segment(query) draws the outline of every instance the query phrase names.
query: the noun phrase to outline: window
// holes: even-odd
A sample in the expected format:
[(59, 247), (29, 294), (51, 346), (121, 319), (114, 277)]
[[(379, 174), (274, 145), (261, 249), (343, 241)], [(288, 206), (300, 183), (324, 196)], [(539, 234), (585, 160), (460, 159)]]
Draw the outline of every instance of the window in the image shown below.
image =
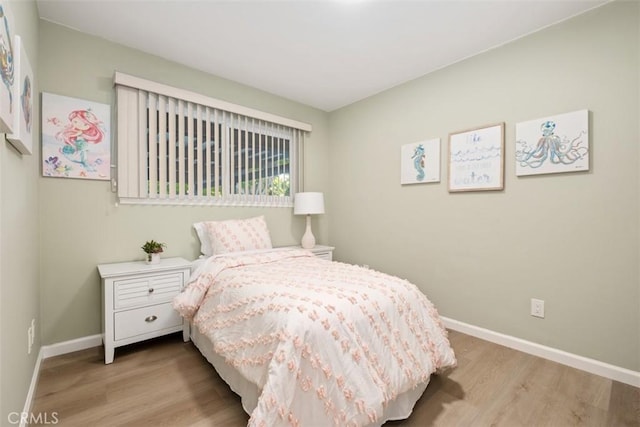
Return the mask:
[(310, 125), (206, 97), (201, 95), (116, 72), (115, 80), (117, 96), (117, 179), (115, 183), (120, 201), (124, 203), (189, 204), (272, 206), (292, 206), (293, 196), (301, 188), (302, 170), (302, 152), (305, 133), (311, 131)]

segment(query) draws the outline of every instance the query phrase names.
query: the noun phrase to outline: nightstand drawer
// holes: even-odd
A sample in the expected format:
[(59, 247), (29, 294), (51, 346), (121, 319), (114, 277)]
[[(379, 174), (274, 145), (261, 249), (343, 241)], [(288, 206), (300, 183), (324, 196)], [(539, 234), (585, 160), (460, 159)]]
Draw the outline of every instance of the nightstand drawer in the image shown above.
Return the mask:
[(114, 305), (116, 309), (126, 307), (137, 306), (166, 301), (170, 300), (175, 296), (179, 294), (184, 280), (182, 273), (169, 273), (152, 276), (146, 276), (137, 278), (116, 280), (114, 282)]
[[(331, 246), (320, 245), (316, 245), (312, 248), (307, 250), (311, 251), (316, 257), (322, 259), (330, 261), (334, 260), (333, 259), (333, 252), (335, 248)], [(289, 248), (296, 248), (300, 249), (302, 246), (286, 246)]]
[(317, 258), (320, 258), (325, 260), (332, 261), (332, 251), (328, 251), (324, 252), (323, 250), (322, 252), (318, 251), (314, 252), (314, 253)]
[(173, 309), (171, 303), (167, 303), (130, 310), (118, 312), (114, 314), (114, 339), (119, 340), (154, 332), (169, 328), (177, 327), (182, 328), (182, 319), (178, 312)]

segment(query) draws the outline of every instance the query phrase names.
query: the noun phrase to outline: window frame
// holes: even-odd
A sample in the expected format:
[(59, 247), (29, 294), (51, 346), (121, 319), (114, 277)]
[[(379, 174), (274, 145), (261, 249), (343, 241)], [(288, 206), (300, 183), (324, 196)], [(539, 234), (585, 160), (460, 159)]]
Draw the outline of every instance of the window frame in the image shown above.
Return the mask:
[[(304, 138), (312, 130), (312, 126), (306, 123), (208, 97), (200, 94), (117, 72), (113, 75), (116, 92), (116, 110), (114, 115), (117, 122), (116, 142), (113, 146), (115, 162), (112, 167), (112, 190), (117, 193), (119, 201), (124, 204), (214, 205), (237, 206), (292, 207), (294, 193), (303, 189), (303, 160)], [(146, 121), (152, 111), (148, 105), (147, 94), (153, 102), (158, 102), (158, 107), (152, 112), (164, 115), (168, 110), (161, 100), (171, 98), (190, 107), (197, 107), (197, 114), (182, 114), (178, 119), (200, 120), (200, 107), (229, 115), (232, 120), (228, 124), (224, 119), (219, 122), (197, 122), (217, 127), (222, 124), (221, 141), (208, 140), (223, 148), (221, 169), (222, 195), (204, 194), (214, 188), (209, 184), (201, 194), (177, 194), (167, 194), (147, 170), (149, 152), (160, 157), (168, 153), (156, 154), (146, 144), (157, 137), (160, 147), (163, 142), (158, 132), (154, 135), (148, 135), (149, 128), (156, 125), (155, 119)], [(289, 194), (285, 196), (270, 196), (250, 194), (236, 194), (232, 187), (234, 182), (232, 138), (235, 129), (238, 136), (245, 132), (244, 137), (238, 137), (239, 142), (250, 134), (274, 138), (289, 134)], [(189, 168), (189, 183), (202, 178), (210, 182), (211, 176), (206, 162), (211, 160), (211, 152), (201, 151), (208, 154), (203, 158), (191, 159), (192, 151), (179, 152), (183, 158), (174, 160), (191, 162), (204, 160), (204, 164), (195, 171)], [(246, 126), (248, 119), (259, 127), (243, 128), (241, 122), (233, 119), (242, 117)], [(200, 130), (189, 147), (202, 143), (202, 130)], [(279, 129), (281, 133), (275, 132), (270, 135), (262, 129)], [(158, 185), (158, 191), (146, 191), (154, 185)], [(161, 173), (172, 173), (163, 169)], [(169, 157), (169, 166), (173, 158)]]

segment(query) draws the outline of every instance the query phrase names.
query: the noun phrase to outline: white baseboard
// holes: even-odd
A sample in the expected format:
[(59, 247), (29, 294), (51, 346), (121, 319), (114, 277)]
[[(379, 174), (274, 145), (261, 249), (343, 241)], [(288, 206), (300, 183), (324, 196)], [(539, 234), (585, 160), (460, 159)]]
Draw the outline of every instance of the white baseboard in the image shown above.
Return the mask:
[(444, 324), (447, 328), (491, 342), (521, 351), (526, 353), (562, 364), (636, 387), (640, 387), (640, 372), (631, 370), (556, 349), (518, 338), (493, 331), (441, 316)]
[[(25, 403), (22, 414), (27, 414), (31, 413), (31, 410), (35, 396), (36, 389), (38, 382), (40, 369), (40, 365), (43, 358), (43, 351), (41, 347), (37, 357), (33, 372), (31, 381), (25, 401)], [(26, 427), (26, 420), (21, 415), (20, 422), (20, 427)]]
[(93, 335), (50, 345), (42, 346), (41, 350), (43, 354), (43, 359), (44, 359), (73, 352), (103, 345), (102, 344), (102, 336), (99, 334)]
[[(23, 410), (23, 414), (30, 414), (34, 399), (40, 371), (40, 367), (42, 360), (52, 357), (102, 345), (102, 335), (93, 335), (85, 337), (67, 341), (50, 345), (41, 346), (37, 358), (28, 392), (25, 400), (25, 404)], [(26, 424), (22, 417), (20, 427), (25, 427)]]
[[(640, 372), (634, 371), (563, 351), (518, 338), (441, 316), (444, 324), (447, 328), (491, 342), (575, 368), (636, 387), (640, 387)], [(24, 407), (24, 413), (30, 413), (39, 376), (40, 366), (42, 360), (52, 357), (102, 345), (102, 336), (98, 334), (41, 347), (38, 355)]]

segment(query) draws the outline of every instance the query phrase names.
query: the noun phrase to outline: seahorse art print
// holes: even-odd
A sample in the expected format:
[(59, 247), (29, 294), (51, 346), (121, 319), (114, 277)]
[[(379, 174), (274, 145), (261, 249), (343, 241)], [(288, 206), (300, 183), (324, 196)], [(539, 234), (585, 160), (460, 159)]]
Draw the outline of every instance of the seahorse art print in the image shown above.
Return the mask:
[(431, 183), (440, 181), (440, 139), (431, 139), (404, 145), (401, 148), (401, 184)]
[(416, 147), (412, 156), (414, 168), (415, 168), (417, 172), (416, 181), (423, 181), (425, 177), (425, 170), (424, 172), (425, 164), (425, 150), (423, 145), (419, 143)]

